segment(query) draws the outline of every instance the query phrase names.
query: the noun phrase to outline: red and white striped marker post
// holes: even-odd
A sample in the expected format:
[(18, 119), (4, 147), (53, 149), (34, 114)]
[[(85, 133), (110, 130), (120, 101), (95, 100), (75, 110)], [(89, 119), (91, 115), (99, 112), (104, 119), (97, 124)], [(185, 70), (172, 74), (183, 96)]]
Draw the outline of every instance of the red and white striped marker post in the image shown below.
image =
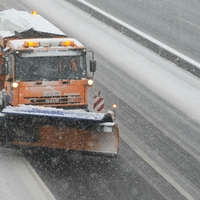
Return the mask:
[(100, 96), (100, 91), (98, 91), (98, 95), (95, 95), (94, 98), (94, 102), (93, 109), (97, 110), (95, 111), (97, 112), (101, 112), (104, 108), (104, 98)]

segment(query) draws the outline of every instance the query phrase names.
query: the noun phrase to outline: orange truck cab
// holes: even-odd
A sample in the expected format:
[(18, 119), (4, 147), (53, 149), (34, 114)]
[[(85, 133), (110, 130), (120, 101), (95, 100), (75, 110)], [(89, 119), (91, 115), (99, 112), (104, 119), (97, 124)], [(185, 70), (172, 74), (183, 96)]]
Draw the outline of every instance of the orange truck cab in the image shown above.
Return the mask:
[[(50, 107), (54, 107), (75, 108), (75, 107), (87, 109), (88, 103), (88, 87), (93, 85), (92, 75), (89, 78), (86, 60), (86, 49), (78, 40), (66, 37), (64, 33), (63, 33), (39, 15), (30, 15), (26, 16), (26, 12), (11, 10), (7, 10), (8, 13), (4, 12), (1, 17), (4, 18), (14, 15), (20, 16), (23, 22), (24, 18), (31, 17), (32, 27), (36, 27), (27, 30), (22, 22), (22, 28), (23, 32), (16, 32), (15, 27), (20, 26), (19, 21), (17, 25), (10, 26), (12, 30), (11, 33), (5, 33), (5, 30), (0, 37), (0, 86), (0, 90), (3, 90), (3, 107), (8, 105), (17, 106), (22, 104), (29, 105), (34, 105)], [(90, 61), (90, 72), (95, 72), (96, 68), (96, 63), (94, 59)], [(38, 27), (44, 27), (44, 32), (36, 28)], [(10, 35), (13, 31), (14, 35)]]
[[(6, 102), (5, 106), (7, 105), (18, 106), (19, 104), (58, 107), (72, 108), (77, 107), (86, 109), (88, 105), (88, 87), (92, 85), (93, 81), (88, 78), (86, 59), (86, 49), (77, 40), (69, 38), (34, 39), (22, 39), (10, 40), (7, 44), (7, 52), (3, 55), (2, 70), (2, 74), (4, 77), (3, 88), (6, 94), (4, 101)], [(90, 71), (94, 72), (96, 68), (94, 62), (96, 61), (91, 61), (92, 66)]]

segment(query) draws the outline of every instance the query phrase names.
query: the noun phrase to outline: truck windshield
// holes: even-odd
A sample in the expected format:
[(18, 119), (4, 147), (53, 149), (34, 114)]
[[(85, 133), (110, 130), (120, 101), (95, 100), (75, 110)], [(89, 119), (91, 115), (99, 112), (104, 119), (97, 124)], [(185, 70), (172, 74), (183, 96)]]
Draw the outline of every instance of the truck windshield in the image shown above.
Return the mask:
[(82, 79), (87, 77), (87, 70), (85, 56), (62, 56), (40, 57), (24, 57), (16, 56), (16, 80), (24, 81), (45, 80), (49, 81), (67, 79)]

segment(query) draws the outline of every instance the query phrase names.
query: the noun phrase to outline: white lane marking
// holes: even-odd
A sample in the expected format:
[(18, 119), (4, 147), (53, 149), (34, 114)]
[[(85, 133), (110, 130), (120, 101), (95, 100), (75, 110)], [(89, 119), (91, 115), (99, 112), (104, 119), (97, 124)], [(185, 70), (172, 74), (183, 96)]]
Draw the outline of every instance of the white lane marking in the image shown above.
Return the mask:
[[(56, 200), (56, 199), (53, 194), (45, 184), (43, 181), (32, 166), (30, 164), (24, 157), (20, 158), (22, 159), (24, 167), (26, 167), (26, 172), (25, 170), (21, 170), (19, 169), (18, 171), (20, 175), (20, 178), (23, 180), (30, 192), (33, 196), (34, 197), (38, 200), (41, 198), (41, 199), (46, 200), (44, 199), (51, 200)], [(28, 175), (31, 178), (27, 179)], [(38, 194), (36, 195), (38, 196), (34, 196), (34, 195)], [(35, 184), (37, 185), (34, 185)]]
[(121, 131), (120, 136), (129, 146), (130, 147), (144, 160), (156, 171), (168, 182), (187, 199), (191, 200), (195, 200), (185, 189), (174, 180), (160, 167), (149, 157), (140, 149), (124, 134)]
[(0, 199), (8, 199), (12, 200), (17, 199), (25, 200), (28, 196), (29, 198), (27, 199), (38, 200), (56, 200), (52, 193), (47, 187), (40, 177), (20, 151), (15, 149), (9, 148), (1, 148), (0, 151), (0, 160), (1, 158), (0, 167), (1, 176), (0, 185)]
[(199, 68), (200, 68), (200, 63), (197, 62), (177, 51), (155, 39), (135, 28), (116, 18), (102, 10), (90, 4), (84, 0), (77, 0), (80, 2), (102, 14), (116, 22), (120, 24), (134, 32), (150, 41), (172, 53), (181, 58), (194, 65)]
[(180, 20), (185, 22), (200, 29), (200, 26), (197, 25), (191, 22), (180, 17), (179, 18)]

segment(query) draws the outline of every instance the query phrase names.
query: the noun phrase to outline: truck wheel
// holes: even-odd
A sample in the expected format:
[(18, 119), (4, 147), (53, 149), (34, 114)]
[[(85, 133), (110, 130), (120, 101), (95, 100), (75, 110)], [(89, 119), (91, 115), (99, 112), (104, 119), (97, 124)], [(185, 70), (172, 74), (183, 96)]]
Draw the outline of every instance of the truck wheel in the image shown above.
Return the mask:
[(0, 113), (7, 105), (8, 107), (9, 103), (7, 95), (5, 95), (3, 91), (0, 91)]
[(3, 93), (4, 92), (0, 91), (0, 113), (3, 109)]
[(9, 106), (9, 101), (7, 95), (5, 96), (4, 94), (3, 103), (3, 107), (6, 108), (4, 107)]

